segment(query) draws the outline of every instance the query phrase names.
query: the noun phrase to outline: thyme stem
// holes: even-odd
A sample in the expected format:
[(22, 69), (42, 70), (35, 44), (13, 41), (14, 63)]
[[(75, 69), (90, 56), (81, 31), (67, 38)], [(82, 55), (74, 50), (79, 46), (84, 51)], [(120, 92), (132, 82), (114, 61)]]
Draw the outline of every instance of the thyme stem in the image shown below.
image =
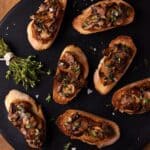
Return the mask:
[[(8, 67), (8, 71), (6, 73), (6, 79), (8, 79), (12, 76), (16, 84), (22, 84), (23, 87), (27, 90), (29, 87), (34, 88), (36, 85), (40, 80), (40, 75), (46, 72), (42, 70), (43, 68), (43, 67), (42, 63), (35, 60), (35, 56), (28, 56), (27, 58), (23, 58), (15, 56), (10, 61), (10, 63)], [(4, 57), (5, 54), (9, 52), (11, 52), (8, 46), (4, 41), (3, 39), (0, 39), (0, 57)]]

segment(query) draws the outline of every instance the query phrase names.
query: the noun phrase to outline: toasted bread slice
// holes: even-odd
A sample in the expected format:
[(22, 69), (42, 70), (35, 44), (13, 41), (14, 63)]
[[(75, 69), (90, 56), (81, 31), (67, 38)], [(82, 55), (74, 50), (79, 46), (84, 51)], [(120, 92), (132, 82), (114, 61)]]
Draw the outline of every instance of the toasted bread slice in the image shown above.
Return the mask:
[[(61, 26), (61, 25), (65, 11), (67, 3), (67, 0), (58, 0), (59, 5), (61, 5), (58, 7), (61, 7), (61, 10), (58, 11), (61, 11), (57, 13), (59, 13), (57, 17), (56, 15), (56, 19), (54, 23), (55, 23), (55, 31), (49, 34), (53, 34), (51, 35), (53, 36), (49, 35), (48, 39), (47, 37), (41, 37), (39, 38), (40, 35), (37, 36), (38, 31), (36, 31), (35, 27), (37, 23), (35, 22), (37, 21), (36, 18), (32, 19), (29, 24), (28, 23), (27, 30), (28, 40), (33, 48), (36, 50), (40, 51), (48, 49), (53, 43), (54, 42), (56, 38), (58, 33)], [(48, 3), (49, 3), (48, 0), (46, 0), (45, 0), (43, 4), (42, 2), (41, 6), (40, 6), (38, 11), (42, 9), (44, 3)], [(48, 13), (54, 11), (53, 8), (49, 8)], [(46, 19), (46, 22), (47, 24), (51, 22), (47, 22), (47, 20)], [(51, 0), (49, 0), (49, 1), (53, 1)], [(42, 28), (41, 31), (43, 30)], [(47, 17), (49, 17), (48, 15)], [(40, 26), (42, 26), (41, 24)]]
[[(30, 109), (31, 114), (35, 116), (39, 122), (37, 123), (40, 123), (36, 126), (39, 126), (41, 123), (43, 126), (43, 128), (39, 130), (42, 130), (43, 135), (43, 139), (39, 139), (42, 140), (39, 142), (41, 142), (40, 146), (35, 144), (35, 143), (30, 142), (27, 140), (25, 134), (24, 136), (29, 146), (33, 148), (40, 148), (43, 144), (46, 134), (46, 123), (42, 110), (41, 106), (39, 105), (29, 96), (28, 95), (17, 90), (11, 90), (8, 94), (5, 99), (5, 106), (8, 113), (10, 113), (11, 110), (13, 112), (11, 112), (12, 114), (11, 115), (15, 115), (14, 116), (17, 114), (14, 114), (13, 109), (14, 109), (12, 105), (13, 104), (17, 105), (16, 106), (21, 103), (25, 103), (30, 105), (31, 107), (27, 109)], [(13, 123), (14, 121), (15, 120), (10, 120), (10, 116), (10, 114), (8, 115), (9, 120)], [(17, 126), (16, 124), (16, 126), (20, 131), (19, 125)], [(35, 128), (38, 129), (38, 127)], [(29, 114), (28, 111), (27, 113)], [(22, 123), (21, 126), (23, 125)], [(17, 121), (16, 119), (15, 121)]]
[[(134, 44), (132, 39), (130, 38), (132, 37), (126, 36), (120, 35), (122, 36), (119, 36), (110, 42), (109, 47), (107, 48), (112, 48), (116, 45), (119, 45), (120, 44), (125, 46), (129, 48), (132, 53), (132, 55), (128, 58), (129, 60), (125, 63), (127, 63), (124, 67), (124, 68), (121, 73), (115, 74), (117, 75), (112, 78), (114, 78), (114, 82), (111, 83), (107, 85), (104, 85), (104, 84), (101, 77), (100, 78), (99, 72), (102, 67), (102, 66), (106, 65), (104, 64), (107, 58), (105, 55), (102, 59), (101, 59), (97, 69), (96, 70), (94, 74), (94, 79), (93, 77), (95, 87), (97, 91), (104, 95), (111, 91), (111, 90), (117, 83), (125, 73), (129, 67), (133, 60), (136, 54), (137, 49), (136, 48), (135, 44)], [(112, 67), (114, 67), (113, 65)]]
[[(58, 117), (56, 123), (61, 132), (68, 136), (72, 139), (76, 139), (91, 145), (94, 145), (100, 148), (111, 145), (117, 141), (119, 139), (120, 135), (120, 130), (117, 124), (116, 123), (101, 117), (99, 117), (90, 113), (85, 112), (83, 111), (70, 109), (68, 110)], [(74, 126), (75, 124), (75, 128)]]
[[(56, 103), (62, 104), (66, 104), (72, 100), (78, 94), (81, 89), (82, 88), (76, 88), (72, 82), (71, 80), (74, 79), (70, 76), (68, 75), (70, 71), (72, 75), (71, 64), (68, 59), (68, 62), (64, 58), (66, 54), (71, 54), (71, 56), (72, 58), (72, 55), (74, 60), (75, 58), (75, 62), (74, 63), (80, 64), (80, 71), (79, 78), (78, 76), (75, 80), (80, 82), (80, 80), (81, 78), (83, 82), (86, 82), (86, 79), (88, 75), (89, 71), (89, 67), (87, 59), (85, 55), (82, 50), (78, 47), (73, 45), (68, 45), (63, 51), (59, 59), (59, 61), (63, 59), (64, 62), (68, 63), (69, 66), (66, 72), (70, 79), (70, 81), (66, 81), (69, 82), (67, 85), (73, 84), (75, 92), (69, 97), (62, 95), (58, 90), (59, 87), (61, 83), (56, 79), (56, 75), (57, 77), (60, 73), (64, 73), (66, 71), (60, 71), (59, 67), (58, 68), (57, 66), (56, 74), (54, 78), (53, 87), (53, 98)], [(66, 76), (62, 78), (62, 80), (66, 78)], [(69, 56), (68, 56), (65, 58), (70, 57), (70, 56)], [(59, 63), (58, 62), (58, 67), (59, 65)], [(78, 84), (80, 83), (75, 83)]]
[(137, 114), (141, 114), (150, 111), (150, 78), (146, 78), (146, 79), (141, 80), (127, 85), (123, 87), (114, 93), (113, 97), (112, 98), (112, 103), (116, 110), (118, 110), (122, 113), (124, 112), (130, 114), (130, 115)]
[[(81, 14), (74, 19), (72, 24), (73, 24), (74, 29), (78, 31), (80, 33), (85, 35), (94, 33), (101, 32), (115, 28), (120, 26), (124, 26), (133, 22), (135, 14), (134, 9), (131, 5), (126, 2), (122, 0), (102, 0), (90, 6), (84, 10), (83, 11)], [(105, 26), (104, 25), (105, 23), (103, 24), (99, 22), (98, 23), (102, 25), (98, 28), (84, 29), (83, 24), (85, 24), (86, 19), (92, 14), (92, 9), (96, 6), (101, 6), (99, 10), (98, 10), (100, 14), (99, 13), (98, 17), (100, 16), (104, 21), (104, 19), (108, 20), (107, 16), (106, 15), (103, 11), (107, 11), (107, 10), (112, 3), (117, 5), (121, 4), (125, 6), (130, 9), (129, 13), (129, 15), (127, 11), (127, 16), (123, 18), (122, 19), (122, 20), (118, 20), (121, 22), (118, 22), (115, 26), (113, 22), (113, 25)], [(122, 16), (124, 15), (122, 12)], [(119, 16), (117, 17), (120, 19)], [(101, 9), (102, 7), (103, 9), (103, 10)], [(95, 13), (94, 16), (96, 16)], [(118, 15), (118, 12), (117, 13)]]

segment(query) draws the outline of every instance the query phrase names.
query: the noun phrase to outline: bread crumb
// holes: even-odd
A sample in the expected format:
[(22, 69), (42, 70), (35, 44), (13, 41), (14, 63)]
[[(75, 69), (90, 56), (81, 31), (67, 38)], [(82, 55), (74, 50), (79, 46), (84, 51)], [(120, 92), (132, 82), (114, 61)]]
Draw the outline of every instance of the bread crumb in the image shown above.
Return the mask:
[(91, 89), (87, 89), (87, 95), (89, 95), (93, 93), (93, 90)]
[(49, 11), (52, 12), (55, 10), (53, 8), (49, 8)]
[(111, 107), (111, 104), (107, 104), (104, 106), (108, 107)]
[(6, 30), (9, 30), (9, 26), (8, 27), (7, 25)]
[(39, 94), (37, 94), (35, 96), (37, 100), (39, 98)]
[(95, 48), (93, 48), (93, 51), (96, 52), (98, 50)]
[(112, 112), (112, 115), (115, 116), (115, 112)]

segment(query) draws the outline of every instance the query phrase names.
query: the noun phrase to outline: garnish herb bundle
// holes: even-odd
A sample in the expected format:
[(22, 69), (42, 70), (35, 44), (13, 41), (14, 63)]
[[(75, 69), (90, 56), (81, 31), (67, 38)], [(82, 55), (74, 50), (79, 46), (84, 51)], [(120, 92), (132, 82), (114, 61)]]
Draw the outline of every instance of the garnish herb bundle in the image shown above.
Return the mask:
[[(8, 71), (6, 73), (6, 79), (9, 79), (11, 77), (13, 78), (16, 84), (22, 84), (25, 89), (32, 88), (34, 88), (36, 85), (40, 80), (40, 75), (46, 72), (43, 71), (43, 66), (41, 62), (35, 60), (35, 56), (28, 56), (27, 58), (23, 58), (15, 56), (14, 56), (9, 60)], [(3, 39), (0, 39), (0, 58), (4, 58), (5, 62), (6, 61), (5, 58), (6, 54), (10, 53), (11, 51), (7, 44), (5, 43)]]

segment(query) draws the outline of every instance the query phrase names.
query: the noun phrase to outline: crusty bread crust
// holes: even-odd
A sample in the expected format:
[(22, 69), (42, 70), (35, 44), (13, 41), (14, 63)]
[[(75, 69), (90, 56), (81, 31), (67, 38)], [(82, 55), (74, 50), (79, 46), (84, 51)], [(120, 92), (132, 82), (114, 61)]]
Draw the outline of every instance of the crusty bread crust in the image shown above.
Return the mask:
[[(40, 40), (38, 40), (34, 37), (33, 30), (34, 30), (33, 27), (34, 22), (33, 20), (29, 22), (28, 26), (27, 27), (27, 34), (28, 40), (31, 45), (34, 49), (38, 51), (42, 51), (47, 49), (52, 45), (56, 38), (61, 26), (61, 22), (62, 24), (64, 14), (62, 14), (62, 16), (59, 22), (58, 21), (58, 26), (57, 31), (52, 39), (47, 42), (48, 43), (44, 43)], [(59, 0), (62, 6), (64, 11), (65, 11), (67, 3), (67, 0)]]
[(29, 22), (31, 23), (28, 24), (27, 30), (28, 40), (33, 48), (38, 51), (45, 50), (49, 47), (50, 47), (53, 42), (55, 39), (56, 38), (54, 38), (46, 43), (41, 42), (43, 41), (38, 40), (35, 38), (33, 32), (34, 32), (33, 29), (34, 31), (33, 27), (34, 21), (33, 20)]
[(119, 26), (124, 26), (133, 22), (135, 14), (134, 8), (129, 4), (126, 2), (122, 0), (104, 0), (100, 1), (90, 6), (84, 10), (83, 9), (82, 13), (73, 20), (72, 24), (75, 30), (79, 32), (81, 34), (90, 34), (94, 33), (101, 32), (115, 28), (117, 27), (109, 27), (98, 30), (85, 30), (82, 28), (82, 24), (85, 19), (91, 14), (91, 7), (95, 6), (93, 5), (103, 4), (101, 5), (106, 5), (110, 3), (114, 2), (118, 4), (121, 3), (125, 4), (125, 5), (130, 7), (132, 11), (131, 12), (130, 16), (128, 17), (124, 23), (125, 24), (123, 24)]
[(124, 73), (120, 74), (119, 79), (113, 83), (109, 85), (105, 86), (103, 85), (99, 76), (99, 70), (101, 67), (106, 58), (105, 56), (101, 59), (97, 69), (96, 70), (94, 74), (94, 75), (93, 79), (96, 90), (102, 94), (105, 95), (109, 92), (111, 91), (111, 90), (118, 82), (126, 72), (133, 60), (136, 54), (137, 49), (134, 43), (133, 42), (132, 38), (128, 36), (124, 36), (123, 35), (119, 36), (110, 42), (109, 47), (111, 47), (116, 44), (119, 44), (120, 43), (125, 45), (129, 47), (133, 50), (133, 55), (124, 71), (122, 72)]
[[(32, 107), (31, 108), (34, 113), (42, 120), (43, 120), (44, 126), (45, 129), (42, 130), (45, 130), (45, 135), (46, 133), (46, 123), (45, 118), (43, 114), (41, 106), (36, 103), (35, 100), (28, 95), (17, 90), (13, 89), (14, 90), (11, 90), (8, 94), (5, 99), (5, 106), (8, 113), (10, 108), (10, 107), (12, 103), (22, 102), (26, 102), (30, 104), (31, 104)], [(33, 148), (38, 148), (33, 145), (28, 145)]]
[[(76, 139), (91, 145), (95, 145), (99, 148), (105, 147), (106, 146), (111, 145), (117, 141), (120, 137), (120, 130), (118, 125), (114, 122), (101, 117), (99, 117), (93, 114), (86, 112), (78, 110), (70, 109), (66, 111), (61, 115), (57, 118), (56, 123), (56, 124), (62, 133), (63, 133), (67, 136), (68, 136), (72, 139)], [(64, 124), (63, 126), (65, 120), (73, 114), (75, 114), (76, 113), (81, 114), (81, 115), (89, 118), (90, 119), (91, 119), (96, 122), (100, 122), (104, 121), (110, 125), (111, 125), (114, 130), (116, 135), (110, 139), (106, 139), (102, 141), (100, 141), (94, 142), (90, 141), (90, 137), (89, 139), (85, 138), (85, 136), (83, 135), (79, 137), (73, 136), (67, 133), (65, 128), (63, 128)]]
[[(118, 110), (123, 113), (124, 112), (125, 112), (131, 115), (134, 114), (132, 111), (128, 110), (124, 110), (120, 109), (117, 107), (116, 106), (116, 101), (119, 101), (121, 99), (121, 95), (127, 90), (137, 86), (140, 87), (140, 85), (142, 85), (144, 83), (150, 82), (150, 78), (147, 78), (145, 79), (131, 83), (127, 85), (116, 91), (113, 95), (112, 100), (112, 105), (116, 108), (114, 109)], [(141, 114), (147, 112), (143, 110), (137, 113), (135, 114)]]
[[(83, 69), (83, 77), (86, 81), (86, 79), (89, 73), (89, 67), (87, 59), (85, 55), (82, 50), (78, 47), (73, 45), (68, 45), (70, 46), (67, 46), (61, 54), (60, 58), (58, 59), (61, 59), (66, 52), (72, 52), (76, 55), (78, 60), (77, 60), (81, 65), (82, 63)], [(54, 78), (53, 87), (53, 98), (56, 103), (62, 104), (66, 104), (72, 100), (79, 92), (81, 90), (78, 90), (74, 96), (69, 98), (65, 98), (58, 94), (57, 89), (57, 82)], [(57, 74), (57, 69), (56, 72)]]

